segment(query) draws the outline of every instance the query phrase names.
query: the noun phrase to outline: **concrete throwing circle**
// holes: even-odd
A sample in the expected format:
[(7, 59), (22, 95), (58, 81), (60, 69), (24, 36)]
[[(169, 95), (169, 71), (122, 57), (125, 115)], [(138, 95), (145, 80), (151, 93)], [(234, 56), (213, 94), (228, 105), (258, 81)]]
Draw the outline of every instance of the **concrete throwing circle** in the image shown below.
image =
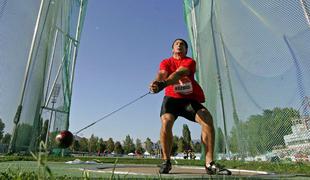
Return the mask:
[[(176, 178), (208, 178), (211, 176), (206, 174), (204, 167), (186, 166), (182, 166), (174, 165), (172, 166), (172, 170), (167, 174), (159, 174), (159, 167), (156, 165), (148, 165), (126, 164), (118, 164), (114, 166), (113, 164), (100, 164), (96, 168), (82, 169), (85, 171), (107, 173), (112, 173), (121, 175), (125, 175), (152, 176), (159, 177), (157, 176)], [(252, 171), (248, 170), (228, 169), (232, 171), (232, 173), (231, 177), (261, 177), (273, 175), (264, 171)]]

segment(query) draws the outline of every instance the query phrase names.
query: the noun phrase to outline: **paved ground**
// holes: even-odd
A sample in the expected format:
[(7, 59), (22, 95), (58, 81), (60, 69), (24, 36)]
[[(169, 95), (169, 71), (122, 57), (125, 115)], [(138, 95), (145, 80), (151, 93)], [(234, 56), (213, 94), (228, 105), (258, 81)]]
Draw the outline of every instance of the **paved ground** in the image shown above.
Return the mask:
[[(117, 164), (114, 170), (114, 174), (131, 175), (140, 175), (145, 176), (158, 177), (170, 179), (308, 179), (310, 177), (305, 177), (294, 175), (277, 175), (272, 173), (268, 173), (263, 171), (251, 171), (245, 170), (229, 169), (232, 171), (232, 175), (228, 177), (228, 176), (222, 177), (224, 176), (210, 176), (205, 173), (205, 169), (202, 167), (177, 166), (173, 166), (173, 167), (169, 174), (161, 175), (157, 174), (159, 169), (156, 165), (133, 165)], [(89, 171), (107, 173), (112, 173), (114, 166), (110, 164), (101, 164), (96, 168), (88, 169)]]

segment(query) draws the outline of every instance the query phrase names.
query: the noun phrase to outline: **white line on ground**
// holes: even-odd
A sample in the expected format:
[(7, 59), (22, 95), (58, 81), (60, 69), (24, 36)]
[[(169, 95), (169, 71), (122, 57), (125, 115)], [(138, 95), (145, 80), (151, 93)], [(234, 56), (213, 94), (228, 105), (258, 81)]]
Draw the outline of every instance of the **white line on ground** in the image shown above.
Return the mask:
[[(265, 171), (259, 171), (251, 170), (235, 169), (227, 169), (233, 172), (238, 172), (236, 173), (241, 172), (246, 173), (261, 174), (265, 175), (267, 174), (271, 174)], [(188, 166), (182, 166), (174, 165), (177, 167), (187, 169), (205, 169), (204, 167)]]

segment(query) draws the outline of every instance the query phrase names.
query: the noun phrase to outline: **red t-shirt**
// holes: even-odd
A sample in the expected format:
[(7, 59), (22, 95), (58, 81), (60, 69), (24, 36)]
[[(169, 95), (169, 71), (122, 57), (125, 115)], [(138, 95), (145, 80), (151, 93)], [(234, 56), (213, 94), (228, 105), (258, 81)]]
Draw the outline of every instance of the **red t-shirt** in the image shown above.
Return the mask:
[(197, 100), (199, 103), (205, 102), (205, 97), (202, 89), (199, 85), (194, 79), (194, 75), (196, 71), (196, 63), (193, 59), (188, 57), (184, 57), (183, 59), (174, 59), (173, 57), (169, 57), (171, 58), (165, 59), (160, 63), (160, 70), (164, 70), (168, 72), (168, 76), (177, 70), (181, 66), (189, 69), (190, 73), (188, 76), (183, 76), (179, 81), (179, 83), (172, 85), (167, 86), (165, 89), (165, 95), (170, 97), (179, 98), (184, 98)]

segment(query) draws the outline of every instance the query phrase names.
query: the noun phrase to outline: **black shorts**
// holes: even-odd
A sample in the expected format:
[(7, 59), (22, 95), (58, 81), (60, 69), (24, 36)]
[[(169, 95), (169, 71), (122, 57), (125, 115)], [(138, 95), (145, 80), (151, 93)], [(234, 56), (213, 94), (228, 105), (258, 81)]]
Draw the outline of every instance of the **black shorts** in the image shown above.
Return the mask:
[(202, 104), (197, 101), (189, 99), (176, 98), (165, 96), (164, 97), (163, 102), (162, 104), (160, 116), (161, 116), (166, 113), (169, 113), (174, 115), (176, 120), (178, 116), (181, 116), (191, 121), (195, 122), (195, 116), (197, 112), (201, 109), (206, 109)]

